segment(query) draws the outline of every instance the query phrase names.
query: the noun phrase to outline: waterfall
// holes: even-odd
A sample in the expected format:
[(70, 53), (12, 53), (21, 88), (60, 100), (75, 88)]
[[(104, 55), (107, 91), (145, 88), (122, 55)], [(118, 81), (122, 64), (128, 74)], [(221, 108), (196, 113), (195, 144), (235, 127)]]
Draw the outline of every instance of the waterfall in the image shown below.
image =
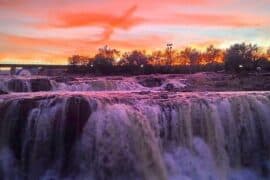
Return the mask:
[(55, 85), (54, 81), (51, 80), (47, 78), (27, 78), (23, 77), (11, 78), (7, 77), (9, 78), (4, 78), (0, 83), (0, 90), (4, 92), (31, 92), (46, 91), (50, 91), (54, 89), (53, 86), (54, 85)]
[(163, 97), (160, 92), (148, 94), (129, 92), (95, 93), (69, 92), (22, 93), (17, 95), (6, 95), (0, 102), (0, 178), (5, 179), (157, 179), (238, 179), (268, 179), (270, 175), (270, 97), (269, 92), (196, 93), (169, 93), (167, 97)]
[(97, 79), (86, 80), (80, 81), (82, 80), (76, 80), (69, 82), (58, 82), (53, 79), (45, 78), (23, 78), (19, 78), (5, 79), (4, 81), (0, 82), (0, 89), (4, 92), (27, 92), (50, 91), (113, 91), (128, 90), (126, 91), (133, 90), (146, 90), (148, 89), (144, 87), (139, 84), (132, 79), (129, 81), (115, 80)]
[(167, 79), (157, 84), (158, 78), (148, 80), (145, 76), (143, 80), (132, 77), (121, 77), (115, 78), (103, 77), (81, 78), (64, 78), (36, 76), (26, 77), (16, 76), (14, 77), (3, 77), (3, 79), (0, 83), (0, 92), (28, 92), (51, 91), (148, 91), (152, 90), (157, 91), (170, 89), (171, 90), (175, 89), (179, 90), (185, 87), (185, 79)]

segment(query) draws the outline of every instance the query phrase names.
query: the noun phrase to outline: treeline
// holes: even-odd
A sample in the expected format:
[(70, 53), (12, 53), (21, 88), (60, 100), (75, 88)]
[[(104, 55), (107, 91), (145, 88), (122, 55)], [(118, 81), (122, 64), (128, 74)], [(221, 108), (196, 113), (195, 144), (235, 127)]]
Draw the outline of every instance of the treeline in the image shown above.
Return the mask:
[(265, 71), (270, 71), (270, 47), (266, 52), (256, 45), (243, 43), (231, 45), (231, 47), (225, 50), (219, 49), (211, 45), (204, 51), (202, 52), (194, 48), (186, 48), (182, 50), (177, 50), (172, 48), (172, 44), (168, 44), (166, 49), (163, 51), (154, 51), (150, 54), (146, 54), (146, 52), (136, 50), (129, 52), (122, 53), (116, 49), (112, 49), (107, 46), (99, 49), (97, 54), (92, 57), (76, 55), (71, 56), (68, 60), (69, 66), (68, 72), (73, 73), (87, 74), (88, 73), (104, 75), (123, 74), (129, 74), (133, 75), (138, 74), (167, 73), (191, 73), (203, 71), (219, 71), (224, 70), (228, 72), (236, 72)]

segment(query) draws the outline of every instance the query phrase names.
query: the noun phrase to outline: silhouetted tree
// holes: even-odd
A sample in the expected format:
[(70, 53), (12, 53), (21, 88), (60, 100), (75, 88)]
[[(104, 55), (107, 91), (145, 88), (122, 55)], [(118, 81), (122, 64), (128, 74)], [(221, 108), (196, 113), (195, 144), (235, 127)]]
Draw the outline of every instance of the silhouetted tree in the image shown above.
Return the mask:
[(164, 64), (164, 53), (162, 51), (158, 50), (159, 51), (153, 51), (149, 59), (149, 63), (151, 63), (153, 65), (159, 65), (159, 66)]
[(96, 73), (105, 74), (109, 74), (112, 70), (114, 59), (112, 59), (108, 57), (104, 56), (101, 54), (97, 54), (93, 59), (91, 63), (89, 65), (92, 70)]
[(88, 66), (91, 71), (99, 74), (108, 74), (112, 73), (113, 68), (112, 68), (115, 63), (115, 57), (119, 55), (119, 51), (115, 50), (116, 49), (111, 49), (107, 46), (103, 46), (105, 47), (99, 49), (99, 52), (95, 55), (93, 59), (92, 59), (88, 62)]
[(269, 47), (266, 52), (266, 56), (269, 61), (270, 61), (270, 47)]
[(200, 51), (199, 53), (196, 49), (192, 49), (189, 55), (190, 66), (191, 65), (198, 65), (199, 64), (200, 56)]
[(180, 60), (182, 65), (194, 65), (199, 63), (199, 52), (195, 49), (193, 49), (188, 47), (186, 48), (180, 52)]
[(109, 46), (105, 45), (104, 47), (100, 48), (99, 47), (98, 54), (99, 54), (108, 59), (113, 59), (113, 61), (119, 57), (120, 57), (120, 51), (119, 51), (115, 49), (109, 48)]
[[(125, 53), (120, 57), (120, 53), (117, 49), (112, 49), (107, 46), (105, 46), (99, 49), (97, 54), (90, 58), (86, 56), (75, 55), (68, 58), (69, 68), (69, 72), (80, 73), (109, 74), (136, 74), (159, 73), (183, 73), (203, 71), (214, 71), (223, 70), (225, 66), (227, 71), (234, 71), (238, 72), (242, 69), (249, 70), (261, 69), (266, 70), (270, 70), (270, 48), (262, 53), (261, 49), (255, 45), (242, 43), (243, 44), (235, 44), (225, 51), (214, 47), (212, 44), (205, 51), (201, 52), (192, 48), (186, 48), (182, 50), (177, 50), (172, 48), (172, 44), (167, 44), (166, 48), (162, 51), (153, 51), (150, 56), (143, 51), (136, 50), (131, 52)], [(120, 58), (119, 63), (117, 60)]]
[(147, 71), (151, 71), (149, 68), (150, 65), (149, 64), (148, 56), (142, 51), (135, 50), (129, 53), (125, 53), (123, 54), (121, 59), (118, 63), (121, 72), (125, 73), (134, 74), (143, 74)]
[(68, 58), (68, 63), (71, 65), (87, 65), (89, 58), (89, 57), (77, 55), (74, 55)]
[(144, 65), (143, 66), (148, 64), (148, 58), (144, 53), (140, 51), (135, 50), (133, 51), (129, 54), (130, 53), (125, 53), (119, 63), (121, 65), (138, 66)]
[(85, 71), (87, 65), (89, 60), (89, 57), (86, 56), (74, 55), (68, 58), (68, 64), (70, 65), (68, 70), (71, 72), (79, 72), (80, 69), (83, 69)]
[(184, 65), (188, 65), (189, 63), (189, 54), (191, 50), (191, 48), (185, 48), (185, 49), (180, 51), (179, 59), (180, 63), (180, 64)]
[(209, 45), (211, 46), (207, 47), (204, 57), (206, 59), (204, 59), (207, 64), (212, 64), (216, 63), (221, 62), (223, 58), (223, 54), (222, 50), (216, 48), (212, 45)]
[(230, 47), (226, 52), (225, 59), (225, 68), (227, 71), (231, 71), (238, 72), (242, 69), (249, 70), (251, 70), (255, 68), (254, 66), (255, 62), (258, 58), (257, 53), (258, 53), (258, 49), (257, 45), (247, 44), (243, 43), (241, 44), (235, 44)]

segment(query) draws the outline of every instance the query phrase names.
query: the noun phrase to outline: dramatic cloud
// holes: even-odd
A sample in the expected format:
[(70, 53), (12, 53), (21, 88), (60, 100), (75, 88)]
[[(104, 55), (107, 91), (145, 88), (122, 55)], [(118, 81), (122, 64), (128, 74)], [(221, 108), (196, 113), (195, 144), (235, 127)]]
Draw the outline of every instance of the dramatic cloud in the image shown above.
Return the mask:
[(264, 46), (269, 46), (270, 12), (269, 13), (270, 1), (264, 0), (259, 1), (251, 0), (174, 0), (161, 1), (151, 0), (78, 0), (76, 1), (70, 0), (22, 0), (0, 0), (0, 62), (12, 62), (16, 63), (20, 62), (41, 63), (65, 63), (68, 56), (75, 54), (93, 54), (100, 46), (107, 45), (123, 50), (140, 49), (148, 50), (164, 48), (167, 42), (173, 42), (175, 48), (180, 48), (186, 46), (193, 46), (199, 48), (207, 47), (210, 44), (214, 44), (220, 47), (224, 47), (236, 41), (244, 41), (258, 43)]

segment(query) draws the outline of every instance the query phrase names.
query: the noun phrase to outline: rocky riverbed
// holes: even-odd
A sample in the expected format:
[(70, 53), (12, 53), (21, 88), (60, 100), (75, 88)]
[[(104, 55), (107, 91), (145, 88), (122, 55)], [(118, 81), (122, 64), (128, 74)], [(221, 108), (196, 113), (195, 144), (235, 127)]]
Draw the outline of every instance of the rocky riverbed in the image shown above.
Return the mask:
[(0, 179), (28, 180), (33, 179), (51, 180), (66, 179), (120, 180), (129, 179), (164, 180), (189, 179), (193, 180), (202, 179), (243, 180), (247, 179), (258, 180), (265, 180), (270, 178), (270, 104), (269, 77), (263, 76), (236, 77), (231, 75), (210, 73), (200, 73), (191, 75), (156, 75), (127, 77), (119, 76), (102, 77), (56, 76), (33, 76), (29, 77), (15, 76), (1, 76), (0, 91)]
[(67, 91), (124, 91), (162, 91), (185, 92), (217, 91), (265, 91), (270, 90), (270, 76), (258, 75), (249, 75), (243, 76), (219, 73), (195, 73), (197, 74), (185, 75), (146, 75), (126, 77), (127, 76), (112, 76), (102, 77), (80, 76), (73, 76), (69, 75), (65, 76), (33, 76), (29, 77), (15, 76), (1, 76), (0, 89), (0, 93), (3, 94), (11, 92), (27, 92), (50, 91), (64, 90)]

